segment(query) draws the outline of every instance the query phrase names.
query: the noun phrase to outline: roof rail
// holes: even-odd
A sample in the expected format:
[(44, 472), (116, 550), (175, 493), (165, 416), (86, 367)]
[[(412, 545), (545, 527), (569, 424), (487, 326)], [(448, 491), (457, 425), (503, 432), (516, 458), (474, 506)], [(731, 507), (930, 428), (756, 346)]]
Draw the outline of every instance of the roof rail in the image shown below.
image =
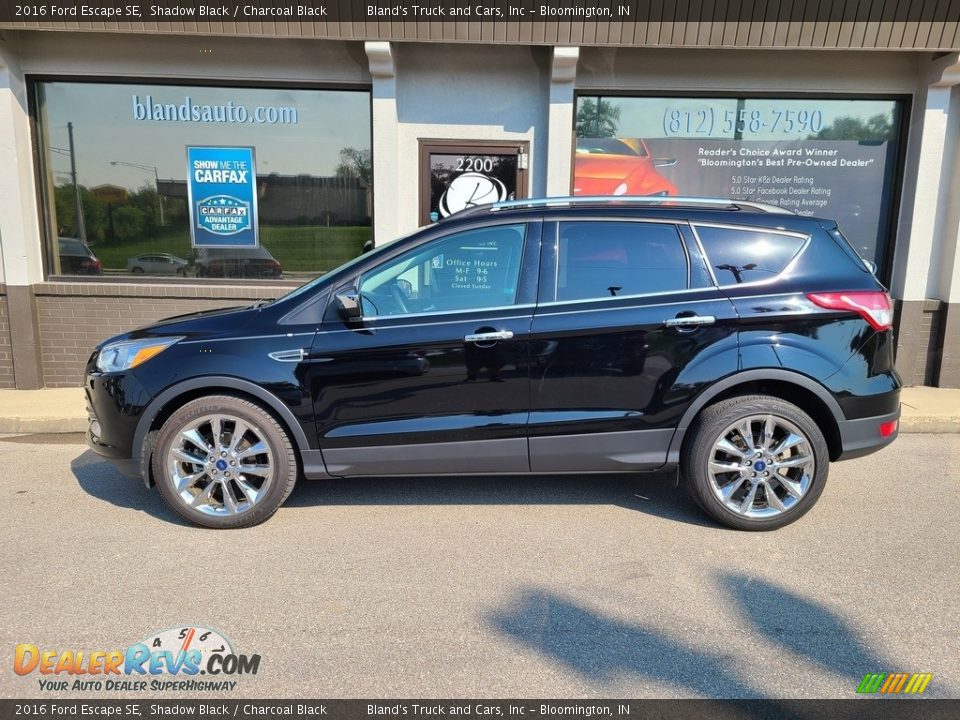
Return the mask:
[(771, 204), (727, 198), (656, 196), (569, 196), (567, 197), (551, 197), (515, 200), (498, 202), (491, 205), (491, 211), (513, 208), (524, 208), (566, 206), (603, 203), (623, 203), (656, 206), (667, 206), (747, 208), (769, 213), (786, 214), (794, 214), (793, 211)]

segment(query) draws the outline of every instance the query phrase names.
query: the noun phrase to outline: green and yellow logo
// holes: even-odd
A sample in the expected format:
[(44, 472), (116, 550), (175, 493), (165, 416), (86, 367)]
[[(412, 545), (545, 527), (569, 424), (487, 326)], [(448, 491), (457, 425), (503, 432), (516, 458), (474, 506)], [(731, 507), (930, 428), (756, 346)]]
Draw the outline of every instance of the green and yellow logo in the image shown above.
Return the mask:
[(866, 673), (856, 690), (857, 693), (866, 694), (880, 693), (885, 694), (920, 694), (925, 691), (933, 677), (933, 673)]

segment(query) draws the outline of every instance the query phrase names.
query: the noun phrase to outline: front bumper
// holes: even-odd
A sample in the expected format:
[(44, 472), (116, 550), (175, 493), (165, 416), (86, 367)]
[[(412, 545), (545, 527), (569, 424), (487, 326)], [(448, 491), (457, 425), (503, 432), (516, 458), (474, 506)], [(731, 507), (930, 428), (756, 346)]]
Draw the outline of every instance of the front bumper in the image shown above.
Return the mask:
[(135, 376), (129, 373), (104, 374), (88, 368), (84, 384), (87, 403), (88, 419), (87, 444), (93, 451), (112, 462), (125, 475), (132, 478), (141, 476), (139, 452), (133, 448), (134, 435), (139, 421), (151, 398)]
[[(899, 405), (894, 412), (876, 416), (852, 420), (845, 420), (838, 423), (842, 449), (841, 454), (835, 459), (845, 460), (863, 456), (877, 451), (893, 442), (899, 434), (900, 409)], [(891, 423), (896, 423), (892, 431), (885, 435), (881, 431), (882, 426), (889, 429)]]

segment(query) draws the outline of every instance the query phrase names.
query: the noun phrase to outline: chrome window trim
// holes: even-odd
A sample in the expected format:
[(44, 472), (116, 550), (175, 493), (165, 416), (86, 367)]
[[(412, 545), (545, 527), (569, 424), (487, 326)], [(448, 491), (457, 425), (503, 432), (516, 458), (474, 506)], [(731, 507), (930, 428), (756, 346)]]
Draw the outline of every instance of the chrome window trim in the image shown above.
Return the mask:
[[(447, 320), (431, 323), (423, 323), (401, 324), (391, 326), (375, 328), (382, 331), (393, 329), (403, 329), (413, 327), (424, 327), (438, 325), (449, 325), (464, 322), (464, 320), (458, 319), (454, 320)], [(328, 330), (318, 329), (317, 334), (320, 335), (347, 332), (355, 332), (372, 329), (365, 324), (352, 328), (336, 328)], [(511, 315), (495, 318), (496, 321), (509, 320), (520, 320), (532, 317), (532, 314), (521, 314), (517, 315)], [(535, 308), (537, 305), (530, 304), (520, 306), (508, 306), (507, 309), (530, 308)], [(407, 318), (413, 316), (407, 315), (405, 316), (382, 316), (379, 318), (369, 318), (373, 321), (379, 319), (392, 318)], [(477, 322), (483, 322), (483, 317)], [(427, 315), (425, 314), (418, 314), (421, 316)]]
[(714, 290), (717, 288), (709, 287), (703, 288), (688, 288), (679, 290), (616, 296), (558, 301), (552, 301), (538, 304), (538, 307), (542, 307), (564, 305), (589, 303), (598, 302), (608, 302), (618, 300), (645, 298), (654, 298), (667, 295), (675, 295), (683, 293), (694, 293)]
[(515, 304), (499, 306), (483, 307), (472, 309), (463, 309), (431, 312), (427, 312), (387, 315), (381, 315), (363, 316), (363, 322), (369, 321), (388, 320), (439, 316), (443, 315), (481, 313), (513, 309), (523, 309), (536, 307), (536, 304), (530, 303), (519, 305)]
[[(671, 291), (667, 293), (654, 293), (650, 294), (605, 298), (594, 300), (587, 300), (559, 301), (548, 303), (543, 303), (537, 308), (551, 307), (575, 304), (581, 304), (585, 302), (604, 302), (611, 300), (642, 298), (655, 298), (661, 295), (687, 293), (692, 293), (715, 290), (712, 288), (698, 288), (679, 291)], [(587, 308), (562, 312), (550, 313), (554, 315), (594, 312), (604, 312), (636, 310), (638, 306), (630, 304), (623, 307), (610, 307)], [(694, 301), (686, 300), (679, 300), (655, 304), (665, 306), (680, 305), (692, 302), (713, 302), (727, 300), (722, 297), (717, 297)]]

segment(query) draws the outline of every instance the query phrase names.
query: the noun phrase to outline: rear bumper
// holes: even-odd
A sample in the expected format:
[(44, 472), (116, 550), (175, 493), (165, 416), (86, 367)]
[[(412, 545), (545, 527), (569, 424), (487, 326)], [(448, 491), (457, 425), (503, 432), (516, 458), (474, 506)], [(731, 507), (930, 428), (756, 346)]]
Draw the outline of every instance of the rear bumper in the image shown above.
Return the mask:
[[(899, 426), (900, 408), (898, 404), (897, 409), (893, 412), (882, 415), (852, 420), (845, 420), (838, 423), (842, 449), (841, 454), (835, 459), (846, 460), (867, 455), (881, 449), (894, 441), (899, 433)], [(883, 436), (880, 427), (896, 421), (896, 425), (891, 433)]]

